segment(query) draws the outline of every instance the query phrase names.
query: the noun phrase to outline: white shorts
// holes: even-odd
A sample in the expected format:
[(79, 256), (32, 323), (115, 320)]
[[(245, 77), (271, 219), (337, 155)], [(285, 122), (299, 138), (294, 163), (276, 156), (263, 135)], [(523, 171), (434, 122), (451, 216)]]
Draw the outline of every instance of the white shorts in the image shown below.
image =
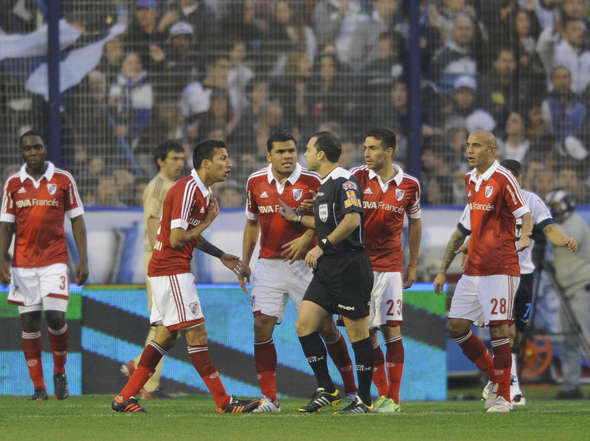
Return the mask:
[(175, 274), (177, 275), (148, 277), (151, 286), (152, 294), (152, 305), (150, 319), (151, 326), (162, 325), (167, 327), (170, 331), (197, 326), (204, 322), (204, 318), (201, 307), (195, 284), (195, 279), (192, 273)]
[(449, 314), (449, 318), (458, 318), (473, 321), (477, 326), (507, 324), (512, 323), (513, 314), (514, 298), (521, 278), (517, 276), (502, 275), (474, 276), (463, 275), (458, 282), (453, 296)]
[(251, 298), (251, 305), (254, 316), (262, 314), (278, 318), (276, 323), (280, 323), (285, 310), (288, 298), (290, 298), (298, 311), (307, 288), (313, 276), (312, 270), (303, 263), (302, 259), (290, 264), (280, 259), (266, 259), (262, 258), (257, 261), (252, 281)]
[(51, 310), (66, 312), (69, 298), (69, 282), (67, 265), (63, 263), (58, 263), (42, 267), (34, 268), (13, 267), (11, 270), (11, 282), (7, 302), (18, 305), (19, 314), (36, 311)]
[(374, 281), (371, 296), (369, 316), (369, 328), (377, 328), (383, 325), (394, 326), (401, 326), (403, 319), (402, 315), (403, 301), (403, 297), (402, 276), (400, 272), (374, 272)]

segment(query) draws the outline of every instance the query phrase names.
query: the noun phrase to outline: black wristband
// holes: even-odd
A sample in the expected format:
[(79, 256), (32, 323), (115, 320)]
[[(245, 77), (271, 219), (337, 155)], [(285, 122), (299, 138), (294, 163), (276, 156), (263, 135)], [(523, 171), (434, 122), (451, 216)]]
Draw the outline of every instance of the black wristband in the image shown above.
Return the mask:
[(203, 238), (201, 238), (201, 239), (197, 245), (197, 248), (206, 253), (212, 256), (217, 258), (221, 258), (225, 253), (223, 251), (207, 241)]
[(318, 242), (318, 246), (325, 252), (326, 252), (333, 248), (333, 244), (331, 243), (327, 237), (322, 239)]

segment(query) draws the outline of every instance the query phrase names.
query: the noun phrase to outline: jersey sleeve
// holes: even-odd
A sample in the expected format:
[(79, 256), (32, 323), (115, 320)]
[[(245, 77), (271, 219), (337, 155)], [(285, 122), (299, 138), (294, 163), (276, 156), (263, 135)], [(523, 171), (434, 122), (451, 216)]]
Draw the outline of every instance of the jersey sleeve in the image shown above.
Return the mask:
[(254, 185), (253, 184), (253, 180), (249, 180), (247, 184), (246, 193), (247, 191), (246, 197), (246, 201), (245, 214), (248, 219), (254, 221), (258, 219), (259, 210), (256, 201), (254, 197), (253, 189)]
[(530, 208), (533, 219), (533, 225), (541, 230), (546, 226), (550, 224), (554, 223), (554, 219), (553, 219), (549, 209), (541, 199), (540, 197), (534, 194), (530, 201)]
[(341, 212), (345, 214), (347, 213), (356, 212), (363, 213), (362, 198), (362, 194), (357, 179), (354, 178), (342, 181), (338, 181), (336, 185), (339, 185), (337, 203), (339, 204)]
[(525, 214), (531, 212), (528, 206), (525, 202), (520, 190), (520, 186), (514, 177), (504, 174), (503, 197), (506, 204), (512, 213), (514, 217), (519, 218)]
[(176, 186), (171, 189), (167, 194), (166, 199), (170, 198), (169, 204), (171, 212), (170, 220), (170, 229), (180, 228), (187, 230), (189, 226), (189, 218), (193, 201), (194, 192), (198, 190), (193, 185), (185, 185), (184, 187)]
[(469, 204), (467, 204), (464, 209), (458, 222), (457, 227), (462, 233), (466, 235), (470, 235), (471, 233), (470, 216), (470, 208)]
[(416, 184), (415, 189), (412, 190), (411, 198), (410, 199), (406, 210), (408, 218), (417, 219), (421, 218), (421, 209), (420, 204), (421, 190), (420, 185), (417, 181)]
[(75, 180), (71, 175), (67, 174), (67, 187), (67, 191), (65, 203), (65, 211), (69, 218), (72, 219), (77, 217), (83, 215), (84, 211), (83, 205), (80, 197), (78, 191), (77, 186)]
[(3, 193), (2, 204), (0, 214), (0, 222), (15, 223), (15, 217), (16, 213), (14, 201), (11, 193), (8, 188), (10, 180), (8, 179), (5, 184)]

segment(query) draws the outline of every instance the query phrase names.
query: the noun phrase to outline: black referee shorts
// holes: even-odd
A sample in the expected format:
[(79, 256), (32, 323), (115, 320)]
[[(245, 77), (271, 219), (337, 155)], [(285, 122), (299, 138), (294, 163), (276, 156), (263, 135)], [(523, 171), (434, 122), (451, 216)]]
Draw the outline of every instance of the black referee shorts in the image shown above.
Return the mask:
[(519, 286), (516, 293), (514, 303), (514, 323), (518, 331), (524, 332), (529, 322), (530, 314), (532, 303), (533, 281), (533, 273), (528, 274), (521, 274)]
[(370, 296), (373, 285), (373, 273), (369, 258), (365, 249), (353, 250), (345, 254), (333, 256), (322, 256), (319, 261), (312, 280), (307, 289), (303, 300), (313, 301), (331, 314), (340, 314), (351, 319), (359, 319), (369, 315)]

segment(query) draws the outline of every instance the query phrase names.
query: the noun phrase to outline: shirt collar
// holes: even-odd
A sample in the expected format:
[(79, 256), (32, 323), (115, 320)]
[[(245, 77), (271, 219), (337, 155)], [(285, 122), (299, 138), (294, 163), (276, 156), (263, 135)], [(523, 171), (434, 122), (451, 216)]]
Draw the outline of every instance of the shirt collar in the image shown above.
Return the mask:
[(477, 184), (478, 182), (487, 181), (497, 169), (499, 165), (498, 161), (494, 159), (494, 161), (490, 167), (481, 175), (477, 179), (476, 177), (477, 171), (475, 168), (471, 170), (470, 175), (470, 181), (475, 183)]
[[(286, 180), (283, 184), (287, 181), (291, 183), (291, 185), (295, 185), (301, 175), (302, 169), (301, 165), (297, 162), (295, 168), (293, 171)], [(269, 184), (271, 184), (276, 179), (272, 171), (272, 164), (269, 164), (267, 168), (267, 179)]]
[[(393, 163), (393, 167), (396, 172), (396, 173), (391, 179), (384, 183), (382, 184), (388, 184), (392, 181), (394, 181), (398, 187), (400, 185), (403, 179), (403, 175), (404, 173), (401, 167), (394, 164)], [(376, 172), (371, 169), (369, 169), (369, 178), (372, 179), (377, 178), (381, 185), (381, 178)]]
[(55, 167), (53, 163), (49, 161), (45, 161), (45, 164), (47, 167), (44, 173), (37, 181), (31, 176), (27, 173), (26, 168), (26, 164), (23, 164), (20, 170), (20, 177), (21, 183), (24, 183), (27, 179), (31, 179), (33, 183), (42, 181), (44, 176), (49, 182), (53, 176), (55, 171)]
[(340, 177), (346, 178), (346, 179), (350, 178), (351, 174), (349, 171), (340, 166), (336, 166), (328, 175), (326, 175), (321, 181), (322, 186), (325, 183), (330, 179), (337, 179)]
[(196, 182), (198, 187), (201, 192), (203, 196), (203, 197), (208, 198), (210, 194), (210, 188), (207, 188), (202, 181), (199, 176), (196, 170), (192, 168), (191, 175)]

